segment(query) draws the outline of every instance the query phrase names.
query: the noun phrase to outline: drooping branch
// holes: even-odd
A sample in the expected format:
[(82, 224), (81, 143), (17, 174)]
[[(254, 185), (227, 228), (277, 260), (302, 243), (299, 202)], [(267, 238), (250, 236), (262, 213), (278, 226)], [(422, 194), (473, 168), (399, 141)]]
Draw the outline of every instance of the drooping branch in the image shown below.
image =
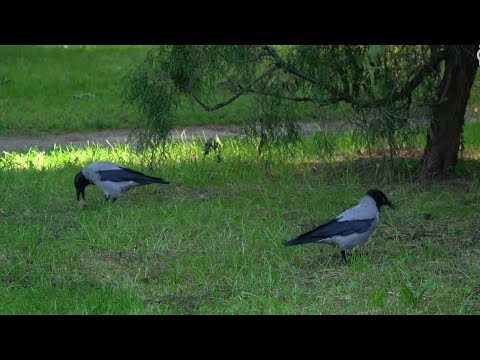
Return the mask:
[(314, 98), (302, 97), (287, 97), (279, 95), (271, 94), (252, 89), (254, 85), (267, 77), (271, 76), (277, 69), (281, 69), (310, 83), (316, 85), (321, 85), (327, 88), (330, 94), (330, 98), (318, 105), (325, 105), (334, 104), (343, 101), (359, 107), (376, 107), (405, 99), (410, 100), (413, 92), (431, 72), (437, 70), (439, 62), (445, 58), (445, 53), (440, 51), (438, 46), (431, 46), (431, 54), (429, 62), (421, 67), (417, 72), (407, 83), (404, 87), (395, 93), (388, 97), (379, 99), (361, 100), (348, 92), (345, 88), (341, 91), (326, 83), (322, 83), (316, 78), (284, 60), (272, 46), (266, 45), (258, 45), (275, 63), (265, 72), (256, 78), (249, 84), (245, 86), (238, 85), (239, 91), (226, 101), (213, 105), (206, 104), (202, 101), (194, 94), (190, 94), (197, 103), (208, 112), (214, 111), (228, 105), (246, 93), (254, 93), (265, 96), (271, 96), (295, 102), (314, 102)]
[(330, 103), (344, 101), (353, 105), (361, 107), (375, 107), (406, 99), (409, 101), (414, 90), (422, 83), (426, 76), (437, 70), (438, 72), (439, 63), (446, 58), (446, 53), (439, 50), (439, 46), (431, 45), (431, 55), (428, 63), (424, 64), (417, 72), (407, 83), (404, 87), (389, 97), (362, 101), (345, 90), (339, 91), (326, 83), (321, 84), (319, 80), (283, 60), (273, 47), (266, 45), (260, 45), (259, 47), (267, 52), (275, 62), (278, 67), (284, 70), (315, 85), (321, 85), (327, 87), (332, 96), (329, 100)]
[(318, 80), (302, 71), (302, 70), (298, 69), (292, 65), (285, 62), (271, 46), (265, 45), (260, 45), (260, 47), (268, 53), (274, 60), (278, 67), (283, 69), (307, 81), (316, 85), (319, 84)]
[(446, 58), (446, 53), (443, 51), (439, 52), (439, 46), (432, 45), (430, 58), (428, 63), (422, 66), (419, 70), (401, 90), (393, 96), (390, 100), (397, 101), (402, 99), (409, 98), (415, 89), (422, 83), (426, 76), (434, 72), (438, 71), (439, 66), (440, 62)]
[(193, 94), (190, 94), (194, 100), (208, 112), (214, 111), (218, 109), (228, 105), (234, 101), (250, 89), (257, 83), (262, 80), (272, 75), (278, 67), (275, 65), (272, 66), (265, 72), (256, 78), (249, 84), (241, 88), (240, 91), (227, 100), (223, 102), (213, 105), (208, 105), (202, 102), (198, 97)]
[(245, 88), (240, 84), (237, 85), (238, 88), (243, 90), (246, 92), (264, 96), (269, 96), (285, 100), (287, 100), (295, 102), (313, 102), (314, 100), (313, 98), (305, 97), (289, 97), (276, 94), (269, 93), (252, 89), (247, 89)]

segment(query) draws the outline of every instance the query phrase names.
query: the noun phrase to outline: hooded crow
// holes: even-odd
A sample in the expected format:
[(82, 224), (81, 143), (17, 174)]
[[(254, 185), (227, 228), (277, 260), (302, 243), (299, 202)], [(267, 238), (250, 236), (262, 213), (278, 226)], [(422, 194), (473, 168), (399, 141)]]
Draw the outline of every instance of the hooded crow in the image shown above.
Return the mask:
[[(77, 199), (83, 206), (85, 202), (84, 190), (87, 185), (95, 185), (103, 191), (106, 200), (112, 198), (113, 203), (120, 195), (133, 187), (154, 183), (167, 184), (171, 182), (158, 178), (145, 175), (139, 172), (119, 165), (111, 162), (93, 162), (76, 174), (74, 182), (77, 194)], [(82, 196), (82, 202), (80, 198)]]
[(300, 245), (313, 242), (330, 244), (341, 249), (341, 254), (346, 263), (346, 257), (345, 252), (364, 245), (377, 227), (380, 219), (380, 210), (383, 205), (387, 205), (394, 210), (394, 205), (389, 201), (384, 193), (377, 189), (370, 189), (357, 205), (345, 211), (333, 219), (324, 223), (316, 228), (293, 239), (283, 243), (285, 246)]

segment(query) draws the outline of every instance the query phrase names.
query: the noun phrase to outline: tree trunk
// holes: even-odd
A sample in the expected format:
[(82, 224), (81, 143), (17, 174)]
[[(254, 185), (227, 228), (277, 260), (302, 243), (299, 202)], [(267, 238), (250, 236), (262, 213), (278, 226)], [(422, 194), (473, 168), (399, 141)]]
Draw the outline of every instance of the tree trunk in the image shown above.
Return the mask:
[(423, 155), (419, 178), (425, 180), (453, 173), (457, 162), (460, 143), (463, 131), (465, 111), (479, 62), (476, 56), (478, 48), (477, 45), (448, 46), (448, 53), (445, 63), (444, 75), (439, 90), (440, 102), (433, 107), (433, 116), (427, 136), (427, 143)]

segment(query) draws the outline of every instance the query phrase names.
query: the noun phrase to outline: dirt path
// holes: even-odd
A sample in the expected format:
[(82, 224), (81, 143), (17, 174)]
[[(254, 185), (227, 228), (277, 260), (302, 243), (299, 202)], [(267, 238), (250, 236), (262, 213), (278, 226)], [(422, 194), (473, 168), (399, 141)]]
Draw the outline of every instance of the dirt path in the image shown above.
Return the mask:
[[(0, 153), (3, 151), (27, 151), (31, 148), (35, 148), (44, 151), (51, 149), (54, 145), (78, 147), (90, 144), (99, 144), (103, 146), (107, 146), (117, 144), (126, 144), (130, 130), (126, 129), (124, 130), (110, 130), (90, 132), (78, 132), (53, 135), (10, 137), (4, 136), (0, 136)], [(198, 126), (179, 128), (174, 129), (170, 134), (170, 138), (200, 139), (206, 139), (216, 137), (236, 136), (240, 134), (241, 126), (235, 125), (225, 125), (223, 126)], [(304, 134), (311, 134), (320, 127), (328, 131), (341, 131), (351, 128), (347, 122), (320, 120), (319, 121), (305, 122), (298, 123)], [(466, 123), (480, 121), (478, 117), (466, 117)]]
[[(50, 149), (55, 145), (78, 147), (89, 144), (98, 144), (106, 146), (110, 144), (126, 144), (130, 130), (107, 130), (102, 131), (79, 133), (70, 133), (55, 135), (11, 137), (0, 136), (0, 152), (5, 151), (25, 151), (31, 148), (36, 148), (43, 151)], [(199, 138), (223, 137), (228, 136), (235, 136), (239, 134), (241, 127), (233, 124), (228, 126), (214, 126), (194, 127), (178, 128), (173, 130), (170, 135), (171, 138), (178, 138), (185, 137), (186, 139)], [(319, 121), (317, 122), (300, 123), (303, 133), (309, 134), (316, 130), (318, 126), (337, 130), (345, 127), (345, 124), (329, 122)]]

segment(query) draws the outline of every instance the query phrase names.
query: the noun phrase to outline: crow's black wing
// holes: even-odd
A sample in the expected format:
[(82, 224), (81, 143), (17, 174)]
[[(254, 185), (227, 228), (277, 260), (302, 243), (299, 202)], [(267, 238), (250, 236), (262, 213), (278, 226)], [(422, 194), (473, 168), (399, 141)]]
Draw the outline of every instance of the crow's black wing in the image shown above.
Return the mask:
[(298, 245), (317, 241), (335, 236), (346, 236), (355, 233), (362, 233), (367, 231), (370, 227), (375, 218), (370, 219), (343, 221), (339, 221), (339, 219), (333, 219), (323, 224), (312, 230), (301, 235), (296, 238), (283, 243), (287, 246)]
[(120, 170), (104, 170), (98, 171), (99, 176), (101, 181), (123, 182), (124, 181), (133, 181), (139, 184), (162, 183), (168, 184), (169, 182), (162, 179), (145, 175), (137, 171), (128, 168), (120, 167)]

